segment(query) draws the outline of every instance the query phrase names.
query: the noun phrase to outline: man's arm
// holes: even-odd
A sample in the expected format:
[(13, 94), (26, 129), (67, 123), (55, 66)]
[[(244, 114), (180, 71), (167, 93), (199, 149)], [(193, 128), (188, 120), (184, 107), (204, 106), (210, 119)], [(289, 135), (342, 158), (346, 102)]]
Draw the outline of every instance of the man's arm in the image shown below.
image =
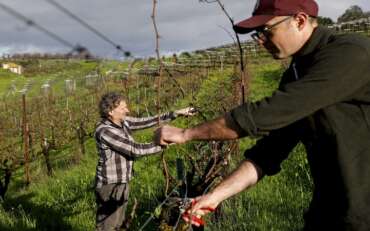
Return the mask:
[(219, 184), (216, 188), (206, 195), (196, 198), (196, 202), (192, 209), (195, 215), (203, 215), (208, 212), (207, 208), (216, 208), (220, 202), (231, 197), (240, 192), (255, 185), (262, 176), (266, 175), (270, 176), (276, 174), (280, 171), (280, 166), (283, 160), (285, 160), (293, 148), (297, 145), (301, 138), (303, 126), (302, 122), (297, 122), (287, 127), (270, 132), (269, 135), (265, 136), (257, 141), (257, 143), (250, 149), (245, 152), (245, 158), (246, 158), (234, 172)]
[[(262, 176), (262, 172), (260, 168), (252, 162), (248, 160), (244, 160), (234, 172), (222, 181), (215, 189), (208, 193), (195, 199), (196, 201), (195, 205), (189, 210), (191, 214), (203, 216), (210, 211), (205, 208), (216, 208), (223, 200), (227, 199), (256, 184)], [(197, 225), (196, 223), (193, 224)]]
[(242, 137), (246, 135), (240, 127), (234, 121), (229, 112), (224, 116), (208, 122), (206, 122), (192, 128), (184, 129), (168, 126), (164, 126), (156, 130), (155, 135), (155, 143), (162, 145), (167, 145), (173, 143), (184, 143), (188, 141), (195, 140), (229, 140), (236, 139)]

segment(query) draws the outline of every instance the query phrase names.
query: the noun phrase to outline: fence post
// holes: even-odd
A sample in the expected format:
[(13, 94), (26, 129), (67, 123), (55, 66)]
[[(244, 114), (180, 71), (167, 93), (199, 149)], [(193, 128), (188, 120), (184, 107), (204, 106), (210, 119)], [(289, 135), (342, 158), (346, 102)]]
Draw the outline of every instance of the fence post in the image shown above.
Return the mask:
[(224, 61), (223, 63), (224, 59), (224, 56), (222, 55), (218, 56), (220, 57), (220, 70), (222, 73), (224, 68), (223, 67)]

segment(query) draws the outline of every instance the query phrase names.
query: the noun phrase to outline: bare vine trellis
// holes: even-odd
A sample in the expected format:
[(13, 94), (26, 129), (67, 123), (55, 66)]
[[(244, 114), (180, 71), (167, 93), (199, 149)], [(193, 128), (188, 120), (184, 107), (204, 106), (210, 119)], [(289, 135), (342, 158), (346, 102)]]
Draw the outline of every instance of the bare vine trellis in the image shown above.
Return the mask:
[[(136, 68), (135, 65), (143, 60), (133, 60), (125, 70), (103, 73), (99, 63), (96, 71), (84, 76), (75, 79), (78, 83), (85, 82), (88, 93), (80, 94), (75, 90), (68, 90), (68, 95), (63, 97), (54, 96), (50, 88), (47, 97), (37, 97), (29, 102), (30, 108), (36, 109), (24, 113), (30, 121), (30, 132), (31, 140), (26, 137), (20, 142), (25, 148), (32, 144), (34, 144), (30, 151), (36, 153), (30, 157), (30, 161), (34, 160), (40, 153), (44, 157), (48, 176), (53, 176), (53, 167), (51, 163), (52, 151), (62, 147), (72, 142), (76, 145), (79, 154), (84, 155), (85, 151), (84, 147), (86, 140), (92, 136), (93, 124), (97, 117), (93, 106), (101, 94), (105, 91), (118, 88), (111, 87), (115, 84), (126, 94), (128, 102), (132, 103), (136, 99), (137, 114), (150, 113), (156, 110), (159, 115), (163, 107), (173, 105), (176, 99), (183, 99), (191, 94), (191, 106), (198, 107), (200, 119), (205, 120), (212, 118), (197, 101), (197, 91), (201, 82), (209, 76), (211, 72), (218, 68), (222, 74), (227, 65), (235, 66), (233, 62), (227, 63), (227, 54), (223, 54), (222, 59), (217, 53), (211, 52), (201, 55), (195, 55), (184, 58), (178, 58), (171, 63), (165, 63), (159, 52), (159, 34), (155, 19), (157, 0), (153, 0), (152, 18), (155, 31), (157, 64), (151, 74), (149, 68)], [(162, 153), (162, 159), (165, 177), (165, 198), (159, 205), (170, 209), (166, 211), (172, 216), (169, 220), (163, 215), (163, 221), (175, 231), (181, 224), (181, 203), (192, 197), (201, 195), (210, 189), (219, 177), (223, 176), (232, 155), (238, 151), (238, 144), (234, 142), (209, 142), (189, 145), (182, 158), (178, 160), (177, 172), (184, 172), (176, 178), (170, 175), (170, 169)], [(245, 101), (246, 77), (243, 50), (237, 36), (239, 50), (240, 84), (237, 88), (238, 81), (234, 80), (233, 87), (240, 89), (232, 94), (240, 95), (242, 99), (236, 97), (232, 100), (220, 103), (220, 113), (224, 112), (229, 109), (228, 107)], [(21, 157), (18, 153), (16, 159), (11, 159), (10, 155), (3, 155), (8, 149), (0, 150), (0, 152), (4, 158), (0, 167), (5, 174), (3, 180), (0, 180), (0, 191), (5, 193), (0, 195), (4, 197), (12, 171), (27, 162), (27, 158)], [(22, 112), (9, 118), (14, 120), (15, 134), (19, 138)], [(163, 85), (174, 86), (177, 92), (169, 88), (162, 88)], [(233, 23), (220, 1), (217, 1), (231, 21)], [(220, 93), (223, 97), (227, 89), (221, 88)], [(16, 143), (9, 140), (5, 144), (11, 146)], [(134, 204), (132, 212), (136, 210), (137, 203)], [(79, 156), (75, 156), (74, 160), (78, 163)], [(151, 215), (149, 222), (155, 217)], [(155, 81), (155, 87), (151, 87)], [(4, 103), (4, 107), (10, 106)], [(197, 152), (198, 156), (192, 155)], [(14, 112), (20, 111), (16, 108)], [(5, 111), (10, 112), (9, 108)], [(150, 101), (155, 98), (154, 102)], [(40, 113), (31, 112), (36, 111)]]

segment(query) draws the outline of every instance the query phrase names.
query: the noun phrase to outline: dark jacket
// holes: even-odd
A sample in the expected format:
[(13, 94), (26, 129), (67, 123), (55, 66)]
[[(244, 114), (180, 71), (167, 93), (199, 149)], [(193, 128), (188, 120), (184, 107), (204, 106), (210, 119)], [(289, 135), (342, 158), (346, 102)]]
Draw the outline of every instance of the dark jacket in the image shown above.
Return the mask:
[(314, 184), (314, 191), (309, 210), (305, 216), (307, 230), (370, 230), (370, 39), (359, 35), (335, 35), (330, 31), (322, 27), (317, 27), (305, 45), (293, 58), (290, 66), (283, 76), (278, 90), (270, 97), (255, 103), (247, 103), (233, 110), (232, 115), (235, 121), (251, 136), (257, 136), (264, 135), (252, 149), (246, 151), (246, 156), (262, 168), (265, 174), (272, 175), (279, 172), (281, 163), (298, 142), (302, 142), (305, 146)]

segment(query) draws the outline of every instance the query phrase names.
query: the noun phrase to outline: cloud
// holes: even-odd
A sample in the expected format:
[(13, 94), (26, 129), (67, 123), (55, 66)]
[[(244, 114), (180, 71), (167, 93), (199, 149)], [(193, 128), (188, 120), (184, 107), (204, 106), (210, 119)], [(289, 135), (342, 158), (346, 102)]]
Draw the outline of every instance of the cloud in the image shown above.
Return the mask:
[[(134, 56), (145, 56), (154, 55), (155, 44), (153, 24), (150, 17), (152, 13), (152, 0), (55, 0), (69, 10), (95, 28), (114, 43), (121, 45), (123, 49), (131, 51)], [(156, 19), (161, 37), (160, 44), (160, 52), (167, 53), (182, 50), (193, 50), (232, 42), (229, 36), (221, 27), (231, 30), (231, 24), (216, 3), (211, 4), (201, 3), (197, 0), (160, 0), (158, 4)], [(93, 54), (106, 57), (116, 56), (117, 52), (113, 45), (102, 39), (51, 5), (45, 0), (0, 0), (4, 4), (11, 7), (72, 44), (80, 44), (88, 48)], [(8, 50), (12, 52), (28, 52), (32, 50), (50, 52), (60, 51), (69, 52), (69, 48), (47, 36), (34, 28), (28, 27), (25, 23), (2, 11), (0, 15), (0, 19), (3, 23), (0, 28), (1, 38), (0, 50)], [(370, 0), (318, 0), (320, 7), (320, 15), (330, 17), (335, 21), (350, 5), (358, 5), (366, 11), (370, 11)], [(226, 9), (236, 22), (250, 16), (254, 5), (254, 1), (242, 0), (223, 0)]]
[(63, 49), (55, 47), (43, 47), (37, 46), (30, 44), (16, 44), (6, 45), (0, 44), (0, 56), (17, 53), (42, 53), (46, 52), (51, 53), (58, 53), (63, 52)]

